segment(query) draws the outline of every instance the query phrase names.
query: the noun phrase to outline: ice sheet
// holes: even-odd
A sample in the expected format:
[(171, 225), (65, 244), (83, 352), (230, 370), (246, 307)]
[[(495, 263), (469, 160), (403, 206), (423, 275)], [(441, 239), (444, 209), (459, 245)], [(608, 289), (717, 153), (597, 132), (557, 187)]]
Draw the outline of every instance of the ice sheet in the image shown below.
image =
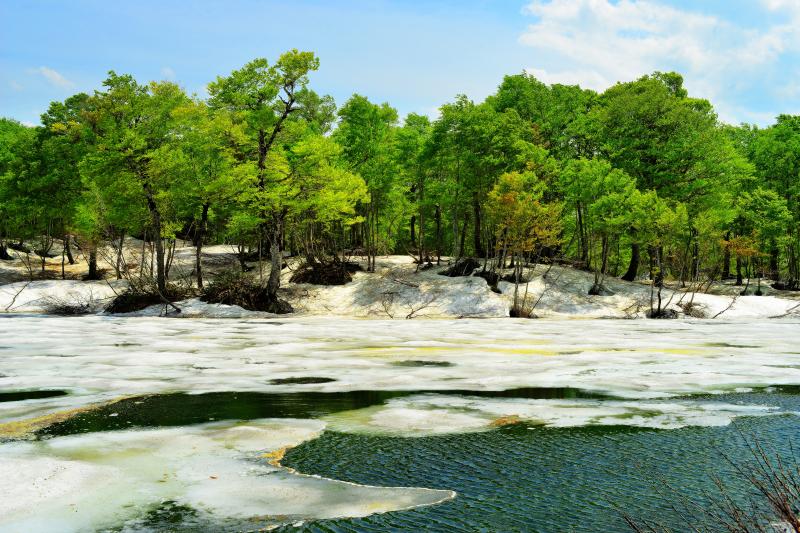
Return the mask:
[(264, 454), (314, 438), (323, 430), (325, 424), (315, 420), (268, 419), (239, 423), (216, 423), (179, 428), (106, 432), (55, 438), (38, 442), (8, 443), (0, 447), (0, 531), (36, 532), (93, 530), (117, 525), (140, 518), (145, 510), (166, 501), (193, 508), (209, 522), (237, 519), (253, 520), (253, 526), (322, 518), (355, 517), (437, 503), (455, 496), (451, 491), (416, 488), (372, 487), (297, 474), (270, 464)]

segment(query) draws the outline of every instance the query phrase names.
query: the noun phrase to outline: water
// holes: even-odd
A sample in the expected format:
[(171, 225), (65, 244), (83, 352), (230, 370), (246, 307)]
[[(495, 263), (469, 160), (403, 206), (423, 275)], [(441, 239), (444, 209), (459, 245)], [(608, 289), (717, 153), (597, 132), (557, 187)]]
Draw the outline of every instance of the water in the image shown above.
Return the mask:
[(800, 375), (799, 322), (786, 320), (756, 322), (443, 320), (439, 321), (368, 321), (333, 319), (246, 320), (182, 320), (98, 317), (62, 318), (0, 317), (0, 466), (0, 531), (124, 530), (237, 531), (271, 527), (317, 531), (405, 530), (462, 531), (626, 531), (621, 510), (685, 530), (672, 505), (683, 496), (704, 503), (713, 475), (722, 476), (734, 497), (745, 498), (749, 490), (722, 456), (743, 462), (751, 459), (743, 434), (787, 458), (800, 433)]

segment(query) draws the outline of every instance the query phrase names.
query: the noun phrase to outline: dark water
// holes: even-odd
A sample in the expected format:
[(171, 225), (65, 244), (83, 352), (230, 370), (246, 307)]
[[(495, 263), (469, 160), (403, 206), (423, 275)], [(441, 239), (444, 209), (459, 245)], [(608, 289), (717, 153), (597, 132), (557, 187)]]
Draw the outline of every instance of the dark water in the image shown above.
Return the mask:
[(261, 418), (317, 418), (337, 412), (359, 409), (381, 404), (391, 399), (423, 393), (453, 395), (463, 394), (473, 396), (503, 398), (552, 399), (578, 398), (589, 399), (610, 399), (614, 397), (572, 388), (551, 388), (529, 387), (500, 391), (460, 391), (456, 390), (440, 391), (375, 391), (262, 393), (254, 392), (227, 392), (196, 394), (178, 393), (143, 396), (130, 398), (78, 415), (63, 422), (52, 425), (40, 431), (39, 436), (55, 436), (138, 427), (156, 427), (179, 426), (224, 420), (249, 420)]
[[(723, 456), (741, 465), (753, 459), (744, 439), (756, 439), (770, 451), (789, 459), (793, 444), (800, 447), (800, 416), (782, 415), (738, 419), (728, 427), (657, 430), (617, 427), (551, 428), (516, 425), (481, 433), (412, 438), (361, 435), (329, 432), (290, 451), (282, 463), (305, 473), (370, 485), (425, 487), (458, 491), (457, 499), (439, 505), (371, 516), (361, 519), (325, 520), (294, 526), (284, 526), (278, 531), (348, 532), (353, 531), (452, 531), (627, 532), (622, 513), (658, 521), (676, 531), (688, 531), (681, 518), (681, 497), (708, 508), (717, 493), (711, 478), (719, 475), (734, 498), (745, 501), (753, 492)], [(413, 393), (398, 391), (359, 391), (353, 392), (264, 394), (254, 393), (174, 394), (132, 398), (52, 427), (43, 436), (134, 427), (176, 426), (217, 420), (274, 417), (314, 418), (339, 411), (361, 408)], [(212, 524), (197, 522), (194, 511), (166, 501), (136, 525), (143, 529), (161, 531), (205, 531), (242, 530), (244, 524)], [(776, 391), (701, 397), (692, 399), (777, 406), (787, 411), (800, 412), (800, 396), (796, 387)], [(484, 396), (543, 398), (596, 397), (574, 389), (522, 389), (514, 391), (478, 393)]]
[(487, 433), (419, 438), (381, 437), (328, 433), (289, 452), (283, 463), (304, 472), (365, 484), (405, 485), (457, 490), (458, 498), (440, 505), (355, 519), (317, 522), (305, 525), (303, 531), (454, 531), (621, 532), (630, 531), (623, 519), (623, 512), (638, 518), (653, 519), (677, 531), (688, 531), (685, 522), (673, 508), (683, 496), (708, 508), (710, 504), (703, 492), (719, 494), (711, 480), (715, 475), (724, 479), (731, 495), (744, 502), (752, 488), (734, 473), (722, 454), (742, 463), (752, 459), (741, 435), (755, 436), (766, 446), (789, 455), (788, 443), (800, 437), (800, 422), (792, 415), (742, 419), (725, 428), (690, 428), (675, 430), (648, 430), (616, 427), (561, 429), (509, 427)]
[(61, 390), (17, 390), (13, 391), (0, 391), (0, 402), (11, 402), (35, 399), (39, 399), (63, 396), (68, 395), (67, 391)]

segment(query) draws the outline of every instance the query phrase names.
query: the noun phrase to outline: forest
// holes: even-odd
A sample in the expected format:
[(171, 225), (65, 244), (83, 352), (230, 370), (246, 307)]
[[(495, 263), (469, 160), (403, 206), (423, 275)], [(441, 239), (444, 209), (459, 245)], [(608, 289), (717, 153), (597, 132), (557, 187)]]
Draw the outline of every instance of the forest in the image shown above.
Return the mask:
[[(490, 282), (494, 271), (534, 262), (563, 264), (595, 273), (593, 293), (602, 294), (604, 278), (649, 279), (659, 288), (667, 280), (686, 286), (733, 278), (750, 293), (759, 294), (763, 277), (775, 288), (797, 290), (800, 282), (800, 116), (780, 115), (770, 127), (723, 124), (709, 101), (687, 94), (681, 74), (658, 72), (596, 92), (576, 86), (547, 85), (526, 73), (505, 76), (495, 93), (478, 103), (461, 94), (439, 108), (438, 119), (411, 113), (402, 119), (389, 103), (376, 103), (356, 93), (341, 105), (311, 89), (309, 76), (321, 66), (314, 52), (290, 50), (274, 61), (259, 58), (207, 84), (207, 96), (190, 95), (170, 80), (142, 84), (131, 76), (109, 72), (101, 90), (51, 103), (37, 127), (26, 127), (11, 119), (0, 119), (0, 259), (10, 259), (8, 248), (22, 250), (44, 263), (56, 240), (63, 242), (65, 261), (73, 262), (78, 250), (88, 258), (87, 279), (98, 279), (97, 251), (133, 236), (143, 240), (138, 276), (163, 298), (174, 298), (168, 278), (176, 239), (190, 239), (198, 249), (193, 281), (199, 289), (206, 285), (201, 257), (203, 244), (226, 243), (236, 247), (243, 272), (247, 261), (259, 261), (250, 286), (282, 311), (277, 295), (284, 257), (299, 256), (311, 278), (336, 281), (337, 272), (346, 272), (352, 256), (365, 256), (367, 271), (374, 269), (376, 255), (411, 254), (420, 269), (447, 259), (455, 266), (469, 258)], [(117, 259), (117, 278), (125, 267)]]

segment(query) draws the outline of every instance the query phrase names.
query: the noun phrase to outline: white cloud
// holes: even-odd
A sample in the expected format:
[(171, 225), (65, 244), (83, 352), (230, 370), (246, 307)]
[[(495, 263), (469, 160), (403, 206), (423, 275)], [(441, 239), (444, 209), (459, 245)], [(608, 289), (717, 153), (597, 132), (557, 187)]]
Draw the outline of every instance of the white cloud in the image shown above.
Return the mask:
[(45, 66), (41, 66), (34, 70), (34, 72), (39, 74), (45, 78), (51, 85), (62, 88), (69, 88), (74, 86), (74, 83), (55, 70)]
[[(537, 19), (520, 37), (520, 42), (538, 52), (528, 71), (546, 83), (576, 84), (601, 91), (618, 81), (628, 81), (657, 70), (675, 70), (684, 74), (687, 88), (694, 95), (708, 98), (731, 111), (736, 107), (733, 102), (724, 102), (730, 95), (759, 80), (765, 70), (776, 65), (787, 51), (793, 48), (800, 33), (800, 0), (762, 0), (762, 6), (780, 15), (780, 22), (770, 27), (758, 29), (741, 28), (717, 16), (683, 10), (650, 0), (534, 0), (523, 11)], [(735, 121), (734, 115), (721, 118)]]
[(161, 75), (164, 79), (169, 80), (174, 80), (176, 76), (176, 75), (173, 69), (167, 66), (161, 68)]
[(9, 83), (10, 88), (14, 90), (15, 91), (20, 91), (24, 90), (24, 86), (18, 82), (12, 79)]

